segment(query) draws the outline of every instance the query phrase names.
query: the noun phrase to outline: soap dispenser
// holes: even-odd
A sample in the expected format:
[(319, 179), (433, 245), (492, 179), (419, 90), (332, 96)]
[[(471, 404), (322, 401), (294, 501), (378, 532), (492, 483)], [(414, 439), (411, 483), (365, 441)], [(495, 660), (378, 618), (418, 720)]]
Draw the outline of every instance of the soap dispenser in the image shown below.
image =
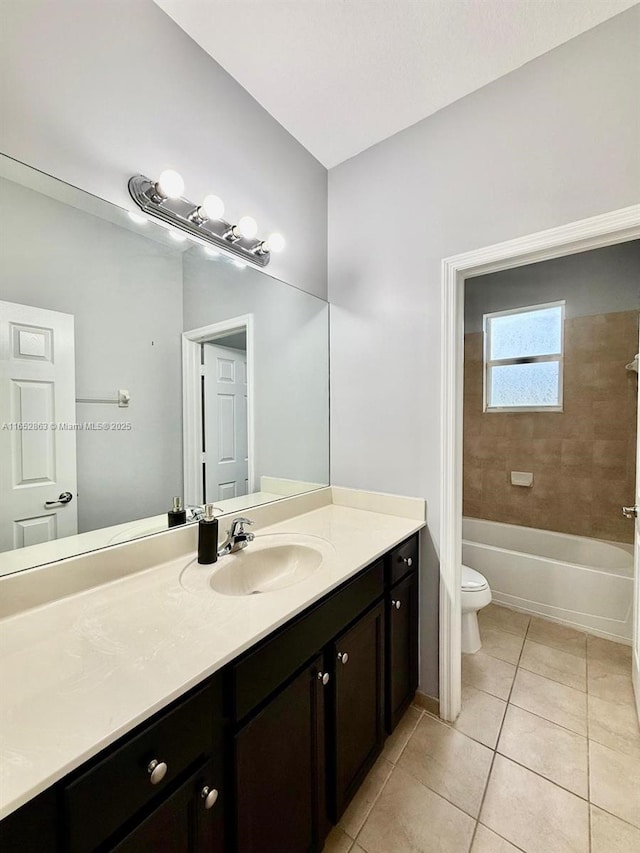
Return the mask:
[(186, 511), (182, 505), (182, 498), (176, 495), (173, 499), (172, 509), (168, 513), (168, 527), (170, 528), (187, 523), (186, 522)]
[(218, 521), (214, 514), (215, 506), (209, 503), (204, 505), (204, 517), (199, 521), (198, 542), (198, 563), (204, 565), (215, 563), (218, 557)]

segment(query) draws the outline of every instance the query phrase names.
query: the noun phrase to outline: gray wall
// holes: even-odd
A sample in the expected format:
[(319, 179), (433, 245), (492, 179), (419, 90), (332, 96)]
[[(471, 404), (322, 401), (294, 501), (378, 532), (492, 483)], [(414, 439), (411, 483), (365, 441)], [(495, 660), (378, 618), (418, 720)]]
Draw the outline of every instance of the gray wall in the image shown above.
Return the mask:
[(78, 397), (113, 397), (119, 387), (131, 391), (130, 408), (99, 404), (77, 404), (77, 421), (131, 421), (131, 431), (77, 431), (77, 447), (79, 532), (159, 514), (168, 508), (173, 494), (182, 494), (181, 337), (182, 329), (182, 261), (180, 251), (164, 248), (156, 242), (5, 179), (0, 179), (0, 232), (2, 236), (2, 266), (0, 299), (75, 315), (76, 392)]
[[(640, 85), (640, 8), (635, 8), (584, 34), (330, 171), (329, 180), (329, 294), (331, 303), (332, 483), (427, 497), (429, 534), (425, 536), (423, 553), (421, 690), (437, 696), (438, 538), (440, 489), (440, 270), (441, 258), (636, 203), (640, 184), (640, 138), (638, 100)], [(389, 224), (390, 238), (379, 240), (381, 217)]]
[(473, 278), (468, 280), (465, 287), (465, 333), (483, 332), (483, 314), (504, 310), (557, 301), (566, 300), (565, 315), (567, 319), (578, 317), (640, 309), (640, 239), (629, 242)]
[(328, 304), (319, 299), (275, 280), (267, 280), (261, 272), (247, 268), (240, 272), (228, 263), (203, 259), (201, 251), (192, 249), (184, 254), (184, 331), (249, 313), (254, 315), (254, 372), (255, 472), (257, 489), (261, 475), (319, 483), (329, 483), (328, 348)]
[(327, 171), (276, 122), (252, 97), (150, 0), (0, 0), (0, 151), (121, 206), (132, 206), (126, 189), (128, 177), (139, 171), (153, 177), (169, 165), (184, 174), (187, 196), (195, 200), (212, 191), (224, 198), (229, 216), (236, 219), (247, 211), (256, 218), (264, 234), (280, 230), (287, 238), (287, 250), (272, 261), (270, 269), (279, 277), (326, 298), (326, 245)]

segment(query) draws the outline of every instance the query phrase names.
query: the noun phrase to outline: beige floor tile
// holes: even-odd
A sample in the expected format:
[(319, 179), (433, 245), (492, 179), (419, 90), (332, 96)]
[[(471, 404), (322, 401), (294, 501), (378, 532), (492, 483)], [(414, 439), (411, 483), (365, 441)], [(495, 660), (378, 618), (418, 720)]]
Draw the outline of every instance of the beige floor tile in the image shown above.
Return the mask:
[(351, 849), (350, 853), (365, 853), (367, 852), (363, 850), (363, 848), (359, 846), (356, 841)]
[(522, 648), (524, 637), (513, 634), (489, 624), (485, 623), (481, 628), (482, 651), (486, 654), (513, 664), (517, 664)]
[(634, 705), (634, 697), (631, 676), (631, 669), (630, 664), (626, 671), (621, 669), (619, 665), (608, 661), (588, 659), (588, 671), (587, 688), (589, 694), (606, 701), (627, 705)]
[(640, 828), (640, 764), (635, 755), (629, 756), (613, 750), (594, 741), (589, 743), (590, 798), (592, 803), (634, 825)]
[(374, 806), (357, 840), (366, 853), (466, 853), (470, 845), (475, 823), (472, 819), (450, 803), (424, 786), (397, 765)]
[(532, 617), (526, 638), (538, 643), (559, 649), (566, 652), (574, 654), (582, 658), (586, 657), (586, 634), (582, 632), (548, 620)]
[(626, 672), (630, 671), (632, 658), (631, 647), (627, 645), (606, 640), (592, 635), (588, 635), (587, 640), (587, 655), (590, 662), (597, 661), (610, 664), (611, 668), (619, 669)]
[(640, 830), (601, 810), (591, 805), (591, 821), (592, 853), (637, 853), (640, 849)]
[(336, 826), (332, 830), (327, 838), (323, 849), (323, 853), (348, 853), (352, 849), (353, 841), (340, 827)]
[(584, 798), (588, 797), (588, 751), (587, 738), (517, 707), (510, 705), (507, 710), (498, 746), (498, 752), (536, 772), (563, 787)]
[(530, 619), (529, 615), (494, 604), (489, 604), (488, 606), (479, 611), (478, 617), (481, 630), (485, 624), (490, 624), (501, 629), (522, 637), (526, 634)]
[(594, 695), (588, 695), (589, 738), (610, 748), (630, 755), (635, 754), (640, 761), (640, 729), (635, 707), (632, 703), (626, 704), (620, 704), (603, 700)]
[(382, 755), (385, 759), (394, 764), (396, 763), (423, 714), (422, 710), (410, 705), (402, 718), (397, 725), (393, 733), (388, 737), (383, 750)]
[(586, 661), (572, 654), (531, 641), (526, 639), (520, 661), (520, 667), (573, 688), (586, 692)]
[(350, 837), (355, 838), (362, 827), (374, 803), (388, 779), (393, 768), (392, 764), (380, 757), (374, 765), (358, 790), (339, 822), (339, 827)]
[(587, 697), (585, 693), (519, 668), (516, 676), (510, 702), (515, 705), (583, 735), (587, 735)]
[(481, 822), (515, 845), (531, 853), (589, 853), (589, 823), (587, 802), (530, 771), (501, 756), (496, 755), (480, 818)]
[(506, 702), (494, 696), (479, 690), (468, 684), (462, 684), (462, 708), (459, 716), (453, 725), (455, 729), (493, 749), (496, 745), (500, 729), (506, 708)]
[(426, 715), (420, 721), (397, 764), (425, 785), (474, 817), (478, 815), (492, 759), (492, 751), (450, 727)]
[(518, 849), (510, 843), (479, 823), (478, 825), (470, 853), (518, 853)]
[(479, 651), (475, 655), (462, 655), (462, 681), (504, 700), (508, 699), (516, 670), (515, 665), (494, 658)]

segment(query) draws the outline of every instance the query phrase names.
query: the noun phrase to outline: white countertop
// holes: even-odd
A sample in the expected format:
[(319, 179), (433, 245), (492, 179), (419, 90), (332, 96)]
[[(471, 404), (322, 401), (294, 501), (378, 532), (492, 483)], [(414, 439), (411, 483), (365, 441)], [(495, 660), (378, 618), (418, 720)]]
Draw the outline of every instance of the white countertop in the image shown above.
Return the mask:
[[(208, 589), (198, 593), (183, 588), (178, 580), (182, 569), (196, 556), (191, 553), (119, 579), (32, 608), (0, 620), (0, 761), (0, 818), (7, 815), (233, 659), (424, 525), (424, 520), (344, 506), (346, 490), (338, 490), (341, 498), (334, 503), (262, 528), (256, 534), (286, 532), (321, 536), (334, 546), (321, 568), (307, 579), (277, 592), (246, 596), (225, 596)], [(220, 563), (202, 569), (210, 574)]]

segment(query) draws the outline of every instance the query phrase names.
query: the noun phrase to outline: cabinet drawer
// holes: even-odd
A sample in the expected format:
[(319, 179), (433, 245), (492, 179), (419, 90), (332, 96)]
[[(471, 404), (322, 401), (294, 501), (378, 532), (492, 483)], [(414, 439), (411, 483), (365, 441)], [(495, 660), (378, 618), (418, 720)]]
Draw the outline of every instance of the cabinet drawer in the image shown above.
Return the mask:
[(402, 578), (410, 571), (416, 571), (418, 567), (418, 535), (413, 536), (392, 550), (386, 557), (387, 563), (387, 584), (392, 585)]
[(340, 632), (383, 594), (383, 561), (380, 560), (328, 597), (310, 612), (299, 617), (232, 667), (233, 689), (235, 700), (235, 720), (241, 720), (277, 689), (294, 673), (313, 657)]
[[(64, 801), (69, 850), (73, 853), (95, 850), (137, 812), (164, 792), (186, 770), (221, 746), (222, 721), (215, 723), (217, 711), (221, 706), (220, 678), (216, 679), (148, 725), (140, 732), (109, 751), (107, 755), (64, 788)], [(153, 760), (166, 764), (166, 772), (162, 778), (152, 784), (149, 766)]]

